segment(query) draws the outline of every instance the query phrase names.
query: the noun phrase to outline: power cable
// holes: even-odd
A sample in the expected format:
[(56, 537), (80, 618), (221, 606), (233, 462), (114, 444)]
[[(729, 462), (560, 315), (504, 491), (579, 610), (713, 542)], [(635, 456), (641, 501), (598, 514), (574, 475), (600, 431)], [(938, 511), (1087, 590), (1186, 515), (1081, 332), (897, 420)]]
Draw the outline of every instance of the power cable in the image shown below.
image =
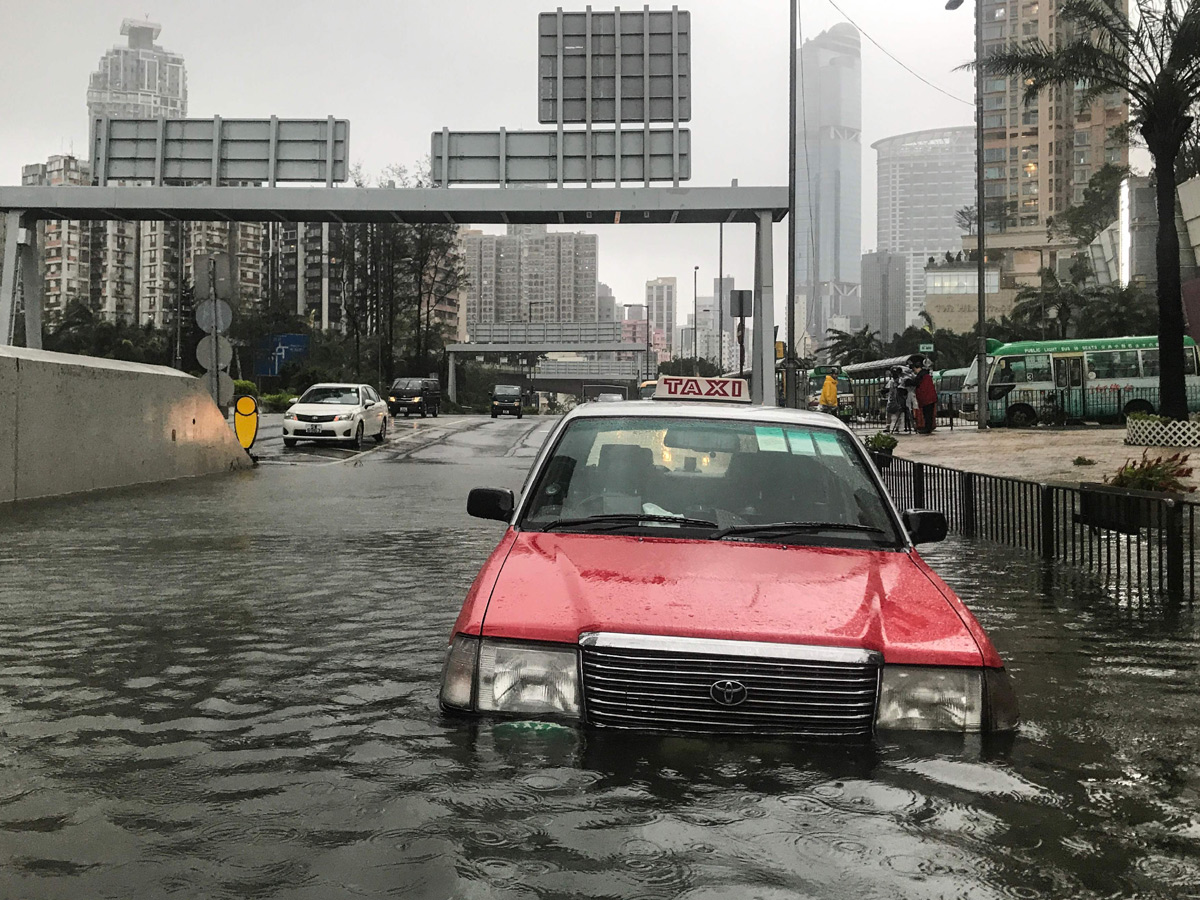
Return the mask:
[(832, 7), (852, 25), (868, 40), (903, 69), (931, 88), (956, 101), (972, 107), (976, 106), (974, 101), (970, 101), (953, 94), (934, 83), (918, 73), (889, 51), (840, 8), (834, 0), (827, 0)]

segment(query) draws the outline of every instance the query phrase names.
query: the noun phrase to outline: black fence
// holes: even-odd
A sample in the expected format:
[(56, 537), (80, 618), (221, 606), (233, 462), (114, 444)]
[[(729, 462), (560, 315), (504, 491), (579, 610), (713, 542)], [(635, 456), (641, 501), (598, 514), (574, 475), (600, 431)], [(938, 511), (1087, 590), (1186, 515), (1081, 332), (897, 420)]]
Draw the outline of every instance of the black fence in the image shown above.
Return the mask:
[[(882, 383), (874, 380), (853, 382), (850, 391), (839, 393), (838, 417), (855, 431), (878, 431), (888, 429), (889, 423)], [(935, 427), (951, 429), (962, 426), (962, 391), (939, 391)], [(901, 418), (899, 427), (901, 431), (917, 428), (910, 412), (909, 418)]]
[(1177, 495), (1120, 489), (1100, 484), (1075, 487), (1041, 484), (1018, 479), (973, 473), (881, 454), (872, 454), (888, 489), (900, 508), (929, 508), (944, 512), (952, 532), (1014, 547), (1091, 572), (1113, 588), (1134, 595), (1163, 597), (1176, 601), (1197, 599), (1197, 570), (1200, 559), (1200, 505)]

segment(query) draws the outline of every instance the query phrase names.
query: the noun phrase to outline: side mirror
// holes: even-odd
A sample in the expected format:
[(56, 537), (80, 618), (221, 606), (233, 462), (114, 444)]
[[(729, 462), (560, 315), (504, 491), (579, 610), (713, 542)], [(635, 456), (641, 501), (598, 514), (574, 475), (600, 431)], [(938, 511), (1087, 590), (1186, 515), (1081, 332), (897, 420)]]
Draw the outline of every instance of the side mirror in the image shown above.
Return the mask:
[(939, 511), (919, 509), (909, 509), (902, 514), (902, 520), (911, 538), (915, 544), (939, 542), (946, 538), (948, 531), (948, 524), (944, 513)]
[(505, 489), (483, 488), (473, 488), (468, 495), (467, 508), (469, 515), (480, 518), (508, 522), (511, 518), (515, 505), (515, 499), (512, 491)]

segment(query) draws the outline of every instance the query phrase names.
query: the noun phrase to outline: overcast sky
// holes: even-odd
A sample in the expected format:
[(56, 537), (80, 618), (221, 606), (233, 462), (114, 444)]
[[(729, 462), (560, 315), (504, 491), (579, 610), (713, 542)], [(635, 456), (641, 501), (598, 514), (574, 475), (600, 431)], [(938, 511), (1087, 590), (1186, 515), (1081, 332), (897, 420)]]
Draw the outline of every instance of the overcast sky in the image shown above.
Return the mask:
[[(0, 184), (18, 184), (21, 166), (65, 151), (87, 156), (87, 79), (108, 47), (126, 42), (119, 33), (121, 19), (146, 17), (161, 24), (160, 45), (184, 56), (188, 71), (188, 117), (337, 117), (351, 120), (351, 158), (373, 174), (390, 164), (418, 165), (429, 154), (431, 133), (445, 126), (455, 130), (537, 129), (537, 13), (555, 10), (556, 3), (527, 0), (110, 0), (0, 0)], [(787, 184), (789, 7), (786, 0), (692, 0), (678, 5), (692, 13), (693, 41), (693, 186)], [(863, 250), (875, 248), (875, 153), (869, 145), (882, 137), (921, 129), (971, 124), (973, 105), (946, 96), (918, 80), (876, 47), (870, 37), (935, 85), (965, 101), (974, 96), (971, 74), (952, 71), (971, 56), (973, 22), (969, 6), (947, 13), (943, 0), (833, 0), (865, 33), (863, 40)], [(612, 287), (619, 302), (641, 302), (647, 278), (678, 276), (684, 317), (692, 294), (692, 267), (699, 265), (700, 295), (710, 295), (718, 264), (717, 226), (633, 226), (600, 226), (599, 279)], [(753, 286), (753, 227), (726, 226), (724, 268), (743, 288)], [(801, 0), (801, 38), (812, 37), (845, 17), (827, 0)], [(776, 293), (780, 324), (786, 285), (786, 225), (776, 227)], [(564, 10), (583, 10), (583, 4), (567, 3)], [(593, 3), (593, 10), (612, 10), (612, 5)]]

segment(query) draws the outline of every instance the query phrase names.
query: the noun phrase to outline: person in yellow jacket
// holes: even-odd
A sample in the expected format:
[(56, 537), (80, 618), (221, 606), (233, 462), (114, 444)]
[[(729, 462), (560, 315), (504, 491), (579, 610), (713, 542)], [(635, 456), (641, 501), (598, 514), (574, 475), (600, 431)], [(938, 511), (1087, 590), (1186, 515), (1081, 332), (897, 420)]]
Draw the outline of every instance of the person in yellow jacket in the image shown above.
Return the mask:
[(820, 411), (836, 415), (838, 408), (838, 401), (837, 386), (835, 377), (831, 375), (826, 375), (819, 399), (819, 405)]

